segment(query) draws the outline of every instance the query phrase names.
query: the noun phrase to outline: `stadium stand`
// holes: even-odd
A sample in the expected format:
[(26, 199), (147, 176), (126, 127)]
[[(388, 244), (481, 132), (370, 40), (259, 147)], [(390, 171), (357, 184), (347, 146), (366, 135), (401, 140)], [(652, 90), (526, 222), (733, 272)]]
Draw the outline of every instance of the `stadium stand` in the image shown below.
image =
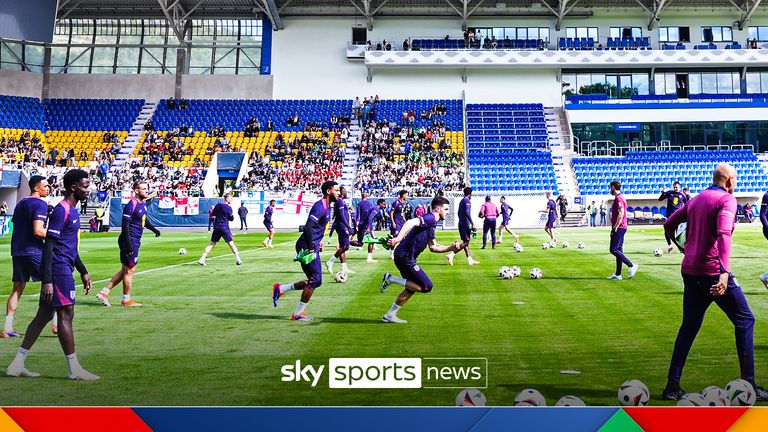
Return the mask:
[(734, 166), (739, 174), (738, 192), (757, 192), (768, 189), (768, 177), (760, 165), (754, 152), (747, 150), (694, 150), (690, 151), (629, 151), (625, 157), (582, 157), (573, 159), (573, 166), (582, 195), (603, 195), (608, 193), (608, 185), (611, 180), (618, 179), (623, 183), (624, 194), (657, 194), (662, 188), (667, 187), (674, 181), (678, 181), (695, 193), (704, 189), (711, 184), (712, 171), (718, 163), (727, 162)]
[[(374, 105), (375, 112), (375, 116), (369, 120), (392, 122), (399, 121), (401, 125), (407, 124), (411, 126), (420, 127), (427, 127), (432, 126), (436, 123), (444, 123), (447, 130), (455, 131), (459, 131), (463, 130), (462, 100), (404, 100), (400, 99), (388, 100), (385, 99)], [(435, 114), (434, 107), (440, 107), (440, 112), (445, 112), (445, 115)], [(412, 112), (413, 122), (407, 121)]]
[(494, 151), (468, 148), (470, 182), (472, 187), (479, 191), (488, 192), (550, 191), (557, 192), (557, 185), (550, 152), (538, 151), (514, 150), (509, 149)]
[(144, 103), (144, 100), (134, 99), (48, 99), (44, 101), (46, 112), (47, 130), (115, 131), (128, 131), (134, 122)]
[(38, 99), (28, 97), (6, 96), (0, 96), (0, 127), (5, 128), (14, 128), (30, 130), (43, 130), (45, 123), (45, 111), (43, 106)]

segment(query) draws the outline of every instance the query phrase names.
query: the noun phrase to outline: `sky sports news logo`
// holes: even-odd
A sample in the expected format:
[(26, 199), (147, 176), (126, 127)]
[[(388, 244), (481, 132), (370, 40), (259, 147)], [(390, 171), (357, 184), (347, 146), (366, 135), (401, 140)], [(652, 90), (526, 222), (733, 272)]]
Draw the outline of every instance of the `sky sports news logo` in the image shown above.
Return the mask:
[(488, 363), (486, 358), (330, 358), (328, 364), (316, 365), (303, 363), (299, 360), (281, 367), (281, 381), (285, 382), (308, 383), (312, 388), (327, 380), (328, 388), (345, 389), (406, 389), (429, 388), (488, 388)]

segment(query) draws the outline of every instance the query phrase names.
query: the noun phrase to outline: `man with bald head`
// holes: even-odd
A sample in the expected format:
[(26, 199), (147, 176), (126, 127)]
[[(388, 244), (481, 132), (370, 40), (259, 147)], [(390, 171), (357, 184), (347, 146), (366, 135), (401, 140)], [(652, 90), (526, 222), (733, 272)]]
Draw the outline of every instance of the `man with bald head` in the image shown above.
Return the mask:
[[(730, 255), (737, 203), (733, 193), (737, 184), (737, 174), (734, 168), (726, 164), (719, 164), (713, 173), (713, 184), (680, 209), (674, 212), (664, 225), (665, 233), (684, 254), (681, 271), (684, 283), (683, 318), (675, 343), (668, 374), (668, 381), (662, 395), (664, 400), (679, 400), (686, 392), (680, 388), (680, 381), (687, 356), (702, 323), (707, 309), (713, 301), (723, 310), (735, 327), (736, 344), (742, 378), (753, 385), (758, 400), (768, 400), (768, 391), (755, 384), (754, 369), (754, 349), (753, 338), (755, 318), (738, 283), (730, 271)], [(687, 221), (686, 242), (684, 246), (679, 244), (675, 234), (677, 227)]]

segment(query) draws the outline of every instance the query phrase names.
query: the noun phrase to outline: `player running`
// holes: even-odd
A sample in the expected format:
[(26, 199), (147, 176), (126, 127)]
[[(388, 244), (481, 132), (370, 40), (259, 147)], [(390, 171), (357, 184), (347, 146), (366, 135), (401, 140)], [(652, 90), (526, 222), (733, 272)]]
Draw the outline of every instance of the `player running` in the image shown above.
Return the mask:
[(46, 231), (45, 227), (48, 217), (48, 204), (44, 200), (48, 195), (50, 189), (47, 181), (43, 176), (35, 175), (30, 178), (28, 184), (32, 193), (17, 204), (14, 210), (12, 220), (14, 227), (11, 239), (11, 252), (13, 267), (13, 273), (12, 278), (13, 288), (7, 302), (7, 311), (4, 328), (0, 338), (20, 337), (13, 327), (13, 322), (18, 303), (28, 281), (37, 282), (41, 280), (40, 270), (42, 265), (43, 248)]
[(295, 247), (297, 254), (297, 258), (303, 254), (311, 254), (314, 258), (308, 263), (300, 262), (302, 270), (307, 278), (290, 284), (274, 283), (272, 295), (273, 306), (277, 307), (279, 298), (289, 291), (296, 290), (302, 291), (301, 298), (290, 320), (311, 321), (313, 318), (305, 313), (305, 309), (315, 290), (322, 285), (322, 262), (320, 256), (325, 228), (330, 218), (331, 206), (338, 198), (340, 191), (338, 184), (333, 181), (326, 181), (321, 186), (323, 198), (315, 203), (311, 209), (302, 234), (297, 241)]
[(268, 232), (268, 236), (262, 243), (263, 246), (269, 248), (273, 248), (272, 242), (274, 237), (275, 231), (272, 220), (272, 218), (276, 204), (276, 200), (270, 200), (269, 205), (265, 210), (263, 223)]
[[(754, 330), (755, 318), (740, 286), (730, 271), (730, 257), (737, 205), (736, 199), (733, 194), (737, 184), (737, 171), (729, 165), (720, 163), (714, 171), (712, 185), (667, 219), (664, 228), (666, 233), (684, 255), (681, 270), (684, 285), (682, 322), (676, 339), (668, 373), (668, 381), (662, 395), (663, 400), (678, 400), (686, 393), (679, 385), (687, 356), (701, 326), (708, 308), (713, 301), (720, 307), (734, 325), (737, 353), (739, 360), (741, 378), (752, 384), (757, 400), (768, 400), (768, 391), (755, 383), (754, 357)], [(680, 245), (674, 235), (678, 226), (687, 221), (686, 245)]]
[[(471, 215), (471, 199), (472, 189), (466, 186), (463, 190), (464, 197), (459, 204), (458, 215), (458, 226), (460, 237), (462, 241), (462, 248), (467, 256), (468, 266), (480, 264), (480, 262), (472, 259), (469, 244), (472, 237), (472, 233), (476, 231)], [(446, 258), (451, 266), (453, 265), (453, 260), (456, 254), (455, 252), (449, 252)]]
[[(391, 237), (396, 237), (405, 222), (405, 211), (409, 194), (405, 189), (398, 192), (398, 199), (393, 202), (389, 215), (391, 225), (390, 230)], [(394, 249), (391, 254), (390, 259), (394, 259)]]
[(141, 303), (135, 302), (131, 297), (132, 283), (139, 256), (139, 251), (144, 228), (151, 230), (157, 238), (162, 234), (151, 224), (147, 217), (147, 208), (146, 201), (148, 197), (148, 184), (143, 181), (136, 181), (133, 185), (134, 197), (130, 199), (123, 209), (122, 230), (118, 240), (118, 244), (120, 252), (121, 269), (114, 275), (105, 287), (95, 296), (105, 307), (110, 307), (109, 294), (114, 287), (122, 282), (123, 286), (123, 295), (121, 301), (121, 306), (130, 307), (142, 307)]
[[(684, 193), (680, 191), (680, 182), (674, 181), (672, 190), (664, 189), (658, 199), (660, 201), (667, 200), (666, 218), (670, 218), (674, 212), (684, 206), (688, 199)], [(668, 245), (667, 252), (671, 254), (673, 251), (672, 239), (668, 236), (664, 235)]]
[[(357, 240), (350, 244), (360, 248), (363, 244), (363, 240), (366, 234), (370, 235), (372, 238), (374, 235), (374, 223), (377, 213), (382, 209), (386, 209), (386, 201), (383, 199), (378, 199), (375, 207), (368, 199), (368, 193), (363, 193), (361, 202), (358, 205), (358, 217)], [(374, 263), (378, 262), (373, 258), (373, 253), (375, 246), (372, 242), (371, 244), (368, 244), (368, 250), (367, 263)]]
[(621, 183), (615, 180), (610, 183), (610, 191), (615, 197), (612, 207), (611, 219), (612, 227), (610, 235), (610, 253), (616, 257), (616, 272), (607, 279), (612, 280), (622, 280), (622, 264), (628, 265), (629, 271), (628, 279), (632, 279), (635, 275), (640, 265), (633, 265), (631, 261), (623, 254), (623, 247), (624, 239), (627, 229), (627, 205), (626, 201), (621, 193)]
[(48, 227), (43, 251), (41, 273), (42, 284), (38, 312), (27, 328), (22, 344), (13, 360), (6, 370), (7, 376), (22, 377), (36, 377), (41, 374), (27, 370), (24, 364), (28, 353), (44, 328), (56, 311), (58, 316), (58, 338), (66, 358), (69, 379), (91, 381), (98, 380), (99, 376), (93, 374), (82, 368), (76, 356), (74, 336), (72, 325), (76, 292), (73, 272), (76, 268), (80, 274), (86, 296), (90, 292), (92, 285), (91, 279), (78, 253), (80, 221), (77, 204), (88, 197), (90, 182), (87, 172), (77, 169), (67, 171), (63, 178), (65, 197), (53, 210), (48, 219)]
[(341, 186), (339, 198), (335, 201), (333, 223), (331, 230), (337, 232), (338, 242), (337, 249), (335, 253), (326, 264), (329, 273), (333, 274), (333, 265), (336, 260), (340, 260), (342, 264), (342, 272), (347, 273), (356, 273), (353, 271), (349, 270), (346, 260), (346, 252), (350, 246), (350, 237), (354, 232), (354, 225), (349, 207), (347, 201), (347, 189)]
[(498, 229), (498, 239), (497, 243), (500, 244), (502, 243), (503, 231), (505, 231), (512, 235), (515, 239), (515, 243), (516, 245), (520, 243), (519, 236), (512, 230), (509, 227), (510, 218), (514, 210), (505, 202), (505, 198), (503, 195), (500, 199), (501, 204), (500, 207), (500, 213), (502, 217), (502, 222)]
[(556, 204), (552, 197), (552, 192), (546, 192), (546, 198), (548, 199), (547, 206), (545, 210), (540, 210), (541, 213), (547, 213), (547, 221), (545, 225), (544, 231), (549, 235), (550, 239), (550, 243), (552, 247), (556, 247), (557, 241), (554, 231), (555, 224), (557, 219), (557, 215)]
[(211, 238), (211, 243), (206, 247), (204, 252), (198, 262), (199, 265), (206, 266), (206, 258), (211, 251), (222, 238), (226, 241), (236, 258), (236, 265), (243, 265), (237, 248), (234, 242), (232, 234), (228, 223), (234, 220), (234, 216), (233, 211), (230, 205), (232, 201), (232, 194), (227, 192), (224, 196), (224, 202), (219, 202), (214, 208), (212, 213), (215, 219), (213, 225), (214, 229)]
[(417, 259), (427, 246), (432, 253), (455, 253), (466, 247), (466, 243), (456, 241), (447, 247), (437, 243), (435, 237), (435, 228), (438, 222), (444, 220), (449, 210), (449, 200), (439, 195), (431, 201), (432, 212), (417, 218), (410, 219), (405, 223), (397, 236), (389, 241), (390, 246), (396, 247), (394, 263), (400, 272), (401, 277), (397, 277), (389, 273), (384, 273), (380, 288), (382, 294), (390, 284), (396, 284), (404, 287), (403, 291), (399, 294), (394, 303), (381, 320), (386, 323), (407, 323), (407, 321), (398, 317), (397, 313), (415, 292), (428, 293), (434, 288), (432, 282), (424, 271), (417, 263)]

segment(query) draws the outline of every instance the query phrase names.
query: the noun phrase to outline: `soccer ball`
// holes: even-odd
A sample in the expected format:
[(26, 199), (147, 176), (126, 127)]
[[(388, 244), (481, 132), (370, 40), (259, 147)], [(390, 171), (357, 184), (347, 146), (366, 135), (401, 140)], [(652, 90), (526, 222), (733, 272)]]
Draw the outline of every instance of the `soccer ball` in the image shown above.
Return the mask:
[(516, 266), (514, 266), (510, 268), (511, 274), (512, 272), (513, 277), (518, 277), (521, 275), (521, 271), (520, 267)]
[(659, 248), (655, 248), (653, 254), (655, 257), (661, 257), (662, 255), (662, 250)]
[(507, 267), (508, 268), (505, 268), (501, 276), (502, 276), (503, 279), (511, 279), (515, 277), (511, 269)]
[(503, 277), (505, 272), (510, 268), (506, 266), (501, 266), (499, 269), (499, 276)]
[(585, 402), (576, 396), (570, 395), (561, 397), (556, 403), (555, 406), (569, 407), (572, 406), (586, 406)]
[(727, 393), (721, 388), (717, 386), (709, 386), (702, 391), (701, 395), (703, 396), (706, 406), (728, 406), (729, 402), (727, 397)]
[(688, 393), (683, 395), (679, 401), (678, 400), (677, 406), (706, 406), (707, 404), (704, 398), (701, 394), (697, 393)]
[(568, 248), (569, 246), (569, 242), (567, 241), (563, 241), (562, 244), (562, 248)]
[(335, 281), (338, 283), (346, 283), (348, 279), (348, 276), (346, 272), (340, 271), (335, 274)]
[(756, 395), (753, 386), (748, 381), (741, 379), (737, 379), (728, 383), (725, 388), (726, 395), (730, 406), (753, 406), (756, 400)]
[(550, 248), (550, 244), (547, 242), (545, 242), (541, 244), (541, 248), (543, 249), (547, 249)]
[(533, 279), (541, 279), (543, 275), (541, 269), (537, 268), (532, 268), (530, 272), (530, 278)]
[(586, 246), (584, 242), (579, 242), (577, 246), (579, 250), (580, 249), (585, 249), (585, 245)]
[(546, 401), (542, 394), (538, 391), (534, 389), (524, 389), (515, 397), (514, 402), (514, 406), (546, 406)]
[(187, 254), (187, 250), (184, 248), (180, 248), (178, 252), (179, 255), (185, 255)]
[(486, 398), (482, 392), (476, 389), (472, 388), (468, 388), (460, 391), (456, 397), (455, 402), (457, 406), (486, 406)]
[(519, 244), (515, 244), (514, 249), (515, 251), (519, 253), (523, 252), (523, 247), (522, 245), (518, 243)]
[(618, 399), (621, 405), (626, 406), (645, 406), (648, 402), (650, 393), (648, 388), (645, 384), (638, 380), (629, 380), (622, 384), (618, 392)]

